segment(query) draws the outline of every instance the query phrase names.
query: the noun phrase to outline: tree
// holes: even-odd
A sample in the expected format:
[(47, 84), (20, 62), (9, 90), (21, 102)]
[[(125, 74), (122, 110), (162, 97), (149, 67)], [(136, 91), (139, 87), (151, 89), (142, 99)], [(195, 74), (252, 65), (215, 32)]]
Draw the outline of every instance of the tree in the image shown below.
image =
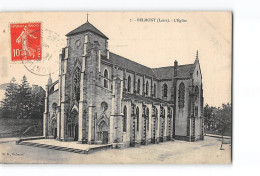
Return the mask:
[(31, 117), (34, 118), (42, 118), (44, 110), (45, 94), (45, 92), (43, 88), (39, 86), (33, 85), (31, 91), (32, 108), (32, 110)]
[(6, 89), (5, 93), (5, 97), (3, 101), (2, 102), (2, 109), (1, 109), (3, 117), (9, 117), (13, 118), (16, 117), (18, 110), (17, 93), (18, 95), (18, 86), (16, 82), (16, 79), (13, 77), (10, 82)]
[(212, 106), (209, 106), (207, 103), (204, 108), (203, 114), (204, 112), (204, 117), (205, 121), (204, 121), (206, 133), (207, 132), (214, 130), (213, 127), (214, 129), (214, 113), (217, 108)]
[(39, 86), (35, 85), (31, 87), (28, 82), (26, 76), (23, 76), (22, 81), (23, 82), (19, 85), (17, 84), (15, 78), (12, 78), (12, 79), (8, 85), (5, 92), (5, 100), (4, 98), (2, 102), (1, 100), (0, 115), (1, 117), (12, 118), (42, 118), (44, 110), (44, 104), (45, 92), (43, 88)]
[(228, 134), (231, 135), (232, 119), (231, 121), (232, 115), (232, 109), (231, 104), (227, 103), (228, 104), (222, 104), (222, 107), (220, 108), (218, 108), (218, 110), (215, 115), (215, 123), (217, 128), (221, 134), (222, 136), (222, 140), (220, 149), (222, 149), (223, 142), (223, 138), (224, 134)]
[(32, 108), (31, 93), (31, 89), (27, 80), (26, 76), (24, 75), (22, 79), (22, 81), (21, 85), (19, 85), (17, 98), (18, 104), (18, 108), (20, 111), (18, 112), (20, 112), (18, 116), (19, 118), (23, 118), (30, 117)]

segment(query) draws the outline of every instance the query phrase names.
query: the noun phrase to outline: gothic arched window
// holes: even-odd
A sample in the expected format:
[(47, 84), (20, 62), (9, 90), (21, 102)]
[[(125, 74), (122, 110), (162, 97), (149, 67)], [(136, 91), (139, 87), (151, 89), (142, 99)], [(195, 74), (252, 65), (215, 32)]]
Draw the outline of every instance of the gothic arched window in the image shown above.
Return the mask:
[(153, 96), (156, 97), (156, 84), (154, 84), (154, 89), (153, 92), (154, 90)]
[(101, 109), (104, 113), (108, 108), (108, 106), (107, 102), (104, 102), (104, 100), (101, 104)]
[(108, 72), (106, 68), (104, 71), (104, 87), (107, 88), (108, 88)]
[(136, 125), (137, 131), (139, 131), (139, 108), (137, 106), (136, 111), (137, 124)]
[(53, 103), (52, 106), (52, 110), (53, 108), (54, 113), (56, 113), (57, 107), (57, 103)]
[(199, 89), (197, 85), (195, 88), (195, 101), (197, 101), (199, 96)]
[(132, 77), (128, 76), (128, 92), (131, 92), (131, 78)]
[(147, 80), (146, 85), (146, 94), (148, 97), (149, 87), (149, 82)]
[(80, 69), (77, 67), (74, 73), (73, 84), (74, 85), (73, 88), (73, 99), (77, 101), (77, 103), (80, 99)]
[(164, 84), (163, 85), (163, 97), (166, 97), (167, 99), (168, 87), (166, 83)]
[(184, 107), (185, 93), (185, 87), (184, 83), (181, 83), (179, 86), (179, 108), (183, 108)]
[(138, 79), (137, 86), (137, 93), (140, 94), (140, 79)]
[(123, 113), (124, 114), (123, 121), (123, 132), (126, 132), (127, 124), (127, 108), (128, 107), (124, 106)]

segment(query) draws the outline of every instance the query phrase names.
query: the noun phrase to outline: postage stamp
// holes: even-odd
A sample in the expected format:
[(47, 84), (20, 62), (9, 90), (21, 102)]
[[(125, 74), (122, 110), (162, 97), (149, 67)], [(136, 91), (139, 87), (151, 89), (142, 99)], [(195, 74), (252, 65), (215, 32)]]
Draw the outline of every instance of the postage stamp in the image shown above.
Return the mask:
[(11, 42), (11, 59), (12, 61), (35, 60), (41, 60), (42, 56), (41, 25), (42, 24), (38, 22), (36, 23), (22, 23), (10, 24)]

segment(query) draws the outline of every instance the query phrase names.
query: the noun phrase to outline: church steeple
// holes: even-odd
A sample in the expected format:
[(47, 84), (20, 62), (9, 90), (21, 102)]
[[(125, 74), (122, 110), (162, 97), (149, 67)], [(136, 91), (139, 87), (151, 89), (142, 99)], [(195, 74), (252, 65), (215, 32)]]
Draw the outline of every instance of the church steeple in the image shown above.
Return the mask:
[(89, 15), (87, 12), (87, 23), (89, 23), (88, 19), (88, 15)]
[(49, 73), (49, 76), (47, 85), (49, 85), (49, 87), (52, 83), (51, 73)]
[(196, 58), (194, 64), (198, 63), (199, 62), (199, 58), (198, 49), (196, 53)]

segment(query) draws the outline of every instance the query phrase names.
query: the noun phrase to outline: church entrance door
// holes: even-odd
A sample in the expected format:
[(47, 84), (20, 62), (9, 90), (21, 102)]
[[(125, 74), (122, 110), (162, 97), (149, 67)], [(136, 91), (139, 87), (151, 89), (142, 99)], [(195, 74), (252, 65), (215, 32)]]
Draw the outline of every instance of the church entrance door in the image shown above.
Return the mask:
[(107, 144), (108, 142), (108, 131), (103, 131), (102, 136), (102, 144)]
[(57, 137), (57, 128), (55, 128), (54, 137), (55, 140)]
[(74, 141), (78, 141), (78, 124), (76, 124), (75, 127), (75, 132), (74, 135), (75, 133), (74, 140)]
[(98, 136), (98, 141), (102, 141), (102, 144), (108, 144), (108, 135), (109, 137), (108, 132), (109, 127), (106, 121), (102, 120), (99, 124), (98, 127), (99, 131), (97, 132)]
[(73, 109), (69, 117), (67, 122), (68, 132), (68, 139), (71, 141), (77, 141), (78, 139), (78, 130), (79, 132), (78, 127), (78, 111), (75, 109)]
[(56, 119), (53, 119), (51, 123), (51, 127), (52, 133), (53, 138), (56, 139), (57, 137), (57, 123)]

